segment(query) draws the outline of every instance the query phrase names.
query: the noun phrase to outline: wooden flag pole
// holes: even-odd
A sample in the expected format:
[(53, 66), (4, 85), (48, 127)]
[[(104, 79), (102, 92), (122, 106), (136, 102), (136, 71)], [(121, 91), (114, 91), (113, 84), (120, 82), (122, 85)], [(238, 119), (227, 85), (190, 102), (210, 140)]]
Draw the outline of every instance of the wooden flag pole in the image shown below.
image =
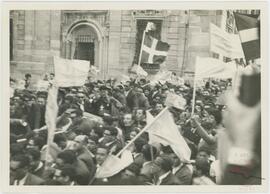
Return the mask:
[(123, 152), (124, 151), (139, 137), (152, 125), (155, 121), (159, 119), (162, 114), (169, 108), (167, 107), (165, 107), (153, 120), (152, 122), (148, 124), (134, 137), (129, 143), (125, 145), (123, 149), (118, 152), (116, 156), (119, 157)]
[(146, 33), (144, 29), (143, 36), (141, 46), (139, 58), (138, 64), (140, 67), (141, 63), (142, 51), (142, 50), (144, 42), (145, 37), (145, 33)]
[(195, 107), (195, 103), (196, 89), (196, 72), (194, 78), (193, 91), (192, 106), (192, 111), (191, 116), (193, 116)]

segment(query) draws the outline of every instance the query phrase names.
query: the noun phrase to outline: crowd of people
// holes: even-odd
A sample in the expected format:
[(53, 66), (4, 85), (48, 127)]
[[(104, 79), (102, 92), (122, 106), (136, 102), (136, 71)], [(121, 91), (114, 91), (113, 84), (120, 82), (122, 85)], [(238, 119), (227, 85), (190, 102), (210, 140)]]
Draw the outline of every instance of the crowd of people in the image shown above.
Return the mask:
[[(48, 133), (46, 129), (45, 113), (48, 92), (28, 89), (31, 82), (31, 75), (27, 74), (25, 82), (25, 89), (15, 89), (10, 100), (10, 185), (17, 185), (213, 185), (221, 183), (221, 174), (219, 166), (218, 145), (218, 131), (225, 129), (222, 120), (222, 112), (227, 109), (220, 99), (231, 86), (231, 80), (207, 81), (203, 87), (197, 88), (194, 113), (192, 116), (192, 107), (193, 85), (186, 83), (182, 85), (175, 85), (168, 82), (151, 85), (147, 79), (135, 79), (131, 78), (126, 82), (116, 83), (114, 79), (90, 81), (86, 82), (84, 86), (78, 87), (59, 88), (57, 101), (58, 105), (57, 129), (53, 139), (53, 143), (50, 147), (50, 159), (46, 155), (48, 147), (47, 142)], [(133, 158), (133, 163), (112, 176), (98, 179), (95, 175), (97, 170), (110, 155), (115, 155), (147, 125), (146, 111), (150, 112), (155, 118), (166, 106), (165, 102), (166, 98), (170, 93), (183, 97), (186, 101), (185, 107), (168, 107), (180, 132), (191, 151), (190, 162), (181, 161), (170, 147), (162, 145), (157, 146), (149, 144), (149, 134), (145, 132), (131, 144), (130, 148)], [(53, 74), (46, 79), (53, 79)], [(12, 78), (10, 82), (16, 82)]]

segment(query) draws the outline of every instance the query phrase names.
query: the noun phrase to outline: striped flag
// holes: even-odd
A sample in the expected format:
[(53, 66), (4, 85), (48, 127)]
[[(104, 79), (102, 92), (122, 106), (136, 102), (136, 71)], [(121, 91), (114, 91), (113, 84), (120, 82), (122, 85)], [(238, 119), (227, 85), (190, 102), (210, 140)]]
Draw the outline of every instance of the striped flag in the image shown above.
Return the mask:
[(260, 24), (260, 20), (258, 20), (258, 17), (254, 17), (254, 15), (250, 15), (244, 14), (234, 13), (236, 25), (240, 37), (243, 50), (247, 63), (248, 61), (260, 58), (260, 30), (259, 28)]
[(156, 39), (151, 36), (147, 34), (145, 34), (144, 42), (143, 43), (142, 50), (141, 63), (160, 64), (164, 62), (167, 56), (170, 46), (168, 43), (160, 41), (161, 40)]

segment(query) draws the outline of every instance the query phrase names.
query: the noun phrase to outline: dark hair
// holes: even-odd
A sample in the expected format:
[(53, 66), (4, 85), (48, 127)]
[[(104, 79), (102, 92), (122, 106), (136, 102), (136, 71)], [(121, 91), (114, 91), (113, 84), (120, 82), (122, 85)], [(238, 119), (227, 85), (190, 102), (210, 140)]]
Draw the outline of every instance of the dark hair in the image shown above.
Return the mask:
[(62, 141), (66, 142), (67, 140), (66, 136), (64, 134), (60, 133), (61, 134), (56, 134), (54, 137), (53, 141), (57, 144), (58, 144)]
[(72, 164), (76, 161), (76, 155), (74, 151), (72, 150), (66, 150), (64, 151), (59, 153), (57, 157), (63, 160), (65, 162), (63, 163)]
[(161, 158), (160, 162), (161, 162), (159, 165), (161, 168), (162, 169), (167, 172), (171, 170), (172, 170), (173, 161), (168, 157), (163, 156), (159, 156), (159, 158)]
[(210, 162), (209, 164), (208, 160), (200, 158), (201, 159), (196, 159), (195, 165), (197, 169), (197, 170), (201, 170), (203, 175), (204, 175), (208, 176), (209, 174), (210, 166)]
[[(152, 155), (153, 154), (153, 159), (155, 159), (158, 153), (157, 152), (157, 148), (148, 144), (146, 144), (142, 147), (142, 151), (143, 157), (146, 159), (144, 160), (151, 161), (152, 159)], [(154, 152), (152, 153), (151, 155), (151, 152)], [(152, 151), (151, 150), (152, 148)]]
[(145, 144), (147, 144), (147, 141), (144, 139), (140, 137), (134, 141), (134, 145), (136, 149), (137, 152), (142, 152), (142, 149)]
[(220, 110), (213, 110), (209, 113), (214, 116), (215, 120), (217, 125), (221, 123), (222, 121), (222, 114)]
[(26, 152), (28, 155), (32, 156), (33, 160), (36, 160), (34, 161), (39, 160), (40, 160), (41, 154), (39, 150), (32, 148), (28, 148)]
[(25, 78), (33, 77), (30, 75), (32, 74), (27, 73), (26, 75), (25, 73)]
[(20, 162), (19, 167), (19, 168), (23, 168), (28, 166), (30, 162), (30, 160), (28, 156), (21, 154), (17, 155), (16, 155), (11, 158), (11, 160), (15, 161)]
[(64, 166), (60, 168), (61, 172), (62, 177), (63, 176), (67, 176), (69, 177), (71, 181), (73, 181), (76, 175), (76, 171), (73, 165), (67, 164), (64, 165)]
[(134, 162), (130, 164), (126, 169), (132, 172), (137, 176), (139, 175), (140, 171), (140, 167), (136, 162), (135, 164)]
[(118, 130), (114, 127), (107, 127), (109, 128), (105, 128), (106, 131), (106, 129), (110, 131), (112, 136), (117, 136), (118, 132)]

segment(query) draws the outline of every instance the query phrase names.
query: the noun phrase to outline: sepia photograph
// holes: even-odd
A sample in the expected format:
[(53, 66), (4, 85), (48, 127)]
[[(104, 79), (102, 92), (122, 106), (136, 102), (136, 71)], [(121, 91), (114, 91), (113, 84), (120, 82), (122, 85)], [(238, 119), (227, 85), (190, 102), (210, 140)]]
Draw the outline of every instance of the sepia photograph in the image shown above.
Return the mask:
[(261, 29), (261, 22), (268, 23), (263, 20), (262, 13), (267, 14), (259, 7), (247, 7), (243, 2), (241, 7), (199, 9), (177, 6), (173, 8), (153, 8), (137, 9), (118, 6), (118, 9), (105, 6), (93, 9), (90, 5), (78, 9), (72, 6), (47, 9), (41, 6), (37, 8), (8, 8), (8, 21), (6, 53), (8, 70), (3, 72), (8, 78), (8, 85), (5, 93), (7, 110), (2, 113), (6, 116), (9, 129), (4, 127), (7, 134), (1, 146), (6, 150), (8, 188), (24, 188), (24, 186), (40, 186), (41, 191), (50, 186), (65, 188), (84, 186), (85, 191), (93, 191), (90, 187), (101, 188), (112, 186), (132, 186), (158, 189), (164, 186), (174, 185), (180, 193), (182, 187), (197, 188), (202, 192), (201, 186), (214, 187), (214, 191), (221, 193), (220, 186), (260, 186), (268, 184), (268, 175), (265, 171), (265, 159), (267, 153), (262, 151), (265, 126), (262, 122), (267, 106), (261, 106), (261, 100), (267, 100), (262, 93), (262, 84), (268, 84), (260, 78), (269, 72), (263, 72), (266, 59), (262, 57), (261, 39), (268, 37)]

